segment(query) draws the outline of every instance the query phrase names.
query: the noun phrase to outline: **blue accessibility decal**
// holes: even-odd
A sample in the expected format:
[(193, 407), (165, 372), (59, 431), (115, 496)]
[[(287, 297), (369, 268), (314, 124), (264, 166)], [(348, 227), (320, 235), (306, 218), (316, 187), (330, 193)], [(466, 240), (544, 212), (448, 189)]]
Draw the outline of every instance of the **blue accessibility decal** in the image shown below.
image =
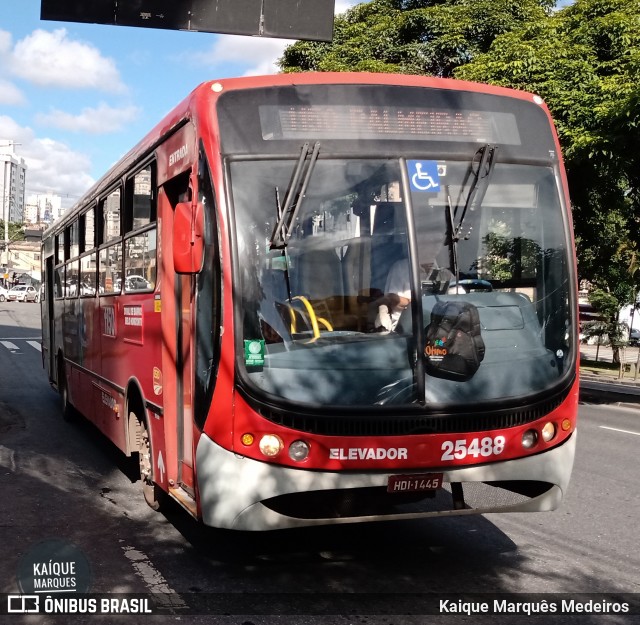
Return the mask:
[(411, 189), (420, 192), (438, 192), (440, 189), (440, 180), (437, 161), (407, 160), (407, 166)]

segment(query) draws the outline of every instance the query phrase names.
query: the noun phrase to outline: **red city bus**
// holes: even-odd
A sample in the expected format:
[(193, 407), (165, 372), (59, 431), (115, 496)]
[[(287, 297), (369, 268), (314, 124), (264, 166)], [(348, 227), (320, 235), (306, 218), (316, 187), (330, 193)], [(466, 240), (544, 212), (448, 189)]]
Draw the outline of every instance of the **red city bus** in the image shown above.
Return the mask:
[(576, 271), (566, 178), (552, 121), (539, 96), (472, 83), (413, 76), (328, 74), (295, 74), (210, 81), (199, 86), (44, 234), (43, 360), (52, 384), (60, 393), (66, 414), (82, 413), (127, 455), (138, 454), (145, 498), (156, 509), (169, 496), (203, 522), (214, 527), (259, 530), (321, 524), (492, 512), (553, 510), (560, 502), (569, 482), (575, 449), (578, 382)]

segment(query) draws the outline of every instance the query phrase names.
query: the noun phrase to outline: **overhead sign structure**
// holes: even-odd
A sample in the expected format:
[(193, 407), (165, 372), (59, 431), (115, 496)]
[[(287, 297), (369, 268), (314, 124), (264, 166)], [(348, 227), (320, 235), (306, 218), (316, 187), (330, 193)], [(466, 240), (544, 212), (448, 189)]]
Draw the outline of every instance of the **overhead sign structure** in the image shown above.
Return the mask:
[(41, 0), (41, 20), (80, 22), (177, 30), (181, 30), (324, 41), (331, 41), (333, 34), (334, 6), (336, 0), (90, 0)]

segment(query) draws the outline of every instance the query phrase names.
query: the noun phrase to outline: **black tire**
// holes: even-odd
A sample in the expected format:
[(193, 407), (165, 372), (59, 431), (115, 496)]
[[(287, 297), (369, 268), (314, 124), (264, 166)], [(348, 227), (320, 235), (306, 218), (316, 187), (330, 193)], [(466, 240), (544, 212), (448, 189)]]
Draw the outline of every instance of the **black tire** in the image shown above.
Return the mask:
[(6, 298), (5, 298), (4, 294), (0, 294), (0, 302), (5, 302)]
[(62, 409), (63, 419), (68, 422), (73, 422), (77, 420), (77, 413), (70, 402), (69, 397), (66, 375), (64, 366), (61, 366), (59, 370), (58, 381), (58, 388), (62, 404)]
[(152, 453), (149, 434), (145, 422), (138, 417), (135, 413), (131, 412), (129, 416), (130, 419), (134, 418), (138, 420), (139, 434), (139, 447), (138, 451), (140, 475), (144, 499), (151, 509), (158, 511), (162, 510), (166, 500), (164, 491), (154, 482), (154, 472), (152, 460)]

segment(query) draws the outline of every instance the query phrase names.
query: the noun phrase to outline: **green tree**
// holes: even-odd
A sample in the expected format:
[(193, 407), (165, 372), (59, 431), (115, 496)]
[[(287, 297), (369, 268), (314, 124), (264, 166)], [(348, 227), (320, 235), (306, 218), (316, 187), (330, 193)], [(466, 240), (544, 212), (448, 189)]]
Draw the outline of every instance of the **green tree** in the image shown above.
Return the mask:
[[(8, 222), (8, 229), (9, 241), (24, 240), (24, 227), (22, 223), (16, 222)], [(4, 241), (5, 235), (5, 229), (4, 220), (0, 219), (0, 241)]]
[(297, 42), (286, 49), (279, 63), (284, 72), (309, 71), (356, 71), (393, 72), (450, 77), (455, 68), (467, 63), (477, 55), (488, 50), (496, 37), (529, 22), (544, 19), (554, 4), (553, 0), (373, 0), (354, 7), (335, 19), (334, 38), (331, 43)]

